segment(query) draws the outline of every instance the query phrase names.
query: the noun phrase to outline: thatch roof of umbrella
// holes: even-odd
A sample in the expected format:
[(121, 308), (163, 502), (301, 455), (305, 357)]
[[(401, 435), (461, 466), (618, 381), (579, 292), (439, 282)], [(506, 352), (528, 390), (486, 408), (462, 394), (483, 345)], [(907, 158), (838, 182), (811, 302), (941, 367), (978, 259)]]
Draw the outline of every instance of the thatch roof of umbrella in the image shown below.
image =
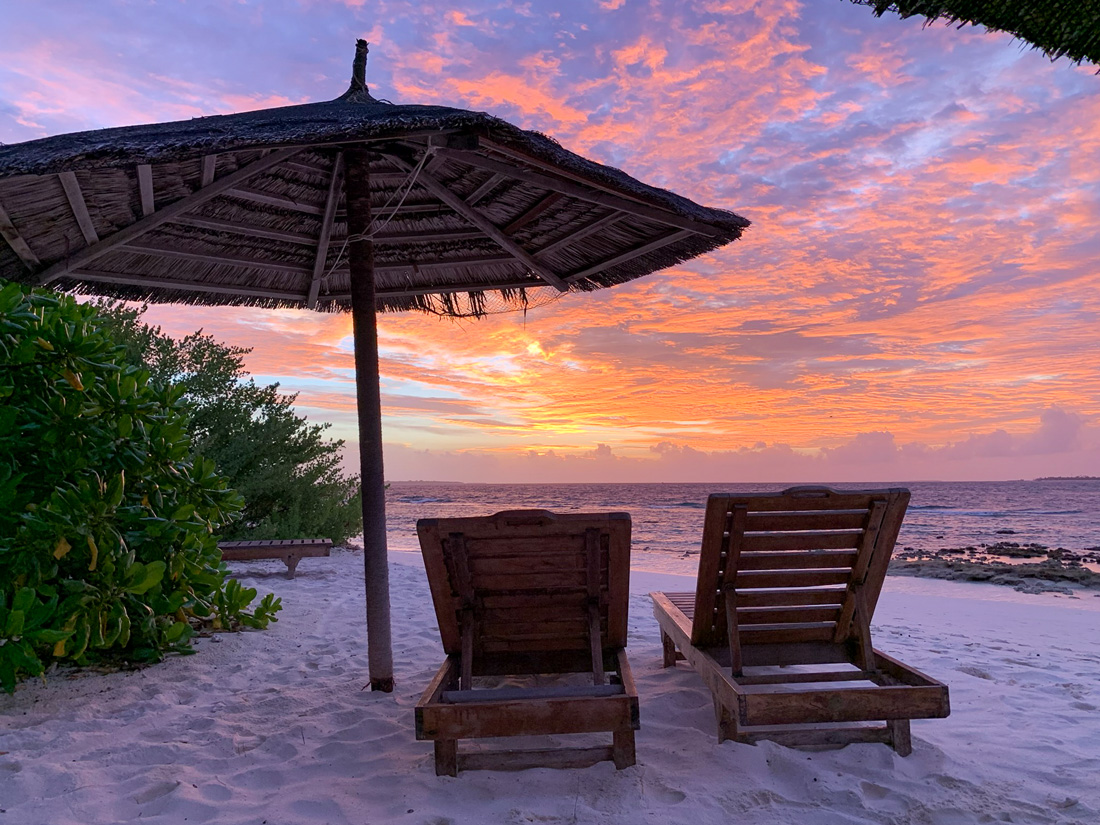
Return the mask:
[(378, 309), (422, 309), (449, 314), (476, 314), (486, 308), (486, 289), (514, 305), (531, 300), (530, 289), (585, 291), (618, 284), (686, 260), (736, 239), (750, 222), (730, 212), (705, 207), (574, 154), (544, 135), (521, 129), (488, 114), (444, 107), (382, 103), (354, 83), (348, 93), (333, 101), (158, 124), (94, 130), (0, 147), (0, 230), (8, 243), (0, 245), (0, 277), (125, 299), (338, 310), (351, 308), (341, 155), (350, 144), (371, 150), (371, 204), (379, 229), (374, 237)]
[(350, 90), (334, 101), (159, 124), (88, 131), (0, 148), (0, 278), (116, 298), (196, 304), (226, 304), (353, 311), (364, 529), (369, 668), (372, 689), (393, 690), (377, 342), (375, 311), (418, 309), (450, 315), (479, 315), (500, 307), (524, 307), (551, 295), (615, 285), (710, 251), (737, 238), (750, 222), (728, 211), (710, 209), (569, 152), (544, 135), (518, 128), (490, 115), (437, 106), (396, 105), (372, 98), (365, 84), (367, 44), (359, 40)]

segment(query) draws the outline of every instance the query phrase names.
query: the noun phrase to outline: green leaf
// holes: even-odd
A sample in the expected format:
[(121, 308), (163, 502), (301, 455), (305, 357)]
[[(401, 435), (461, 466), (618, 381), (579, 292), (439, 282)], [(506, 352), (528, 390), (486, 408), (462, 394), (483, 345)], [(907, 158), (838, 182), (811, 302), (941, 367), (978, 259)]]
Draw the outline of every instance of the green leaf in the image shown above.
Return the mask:
[(195, 509), (193, 504), (184, 504), (177, 508), (173, 513), (171, 517), (173, 521), (185, 521), (193, 515)]
[(53, 630), (46, 629), (36, 631), (27, 634), (26, 638), (30, 639), (38, 644), (45, 645), (53, 645), (60, 641), (70, 638), (75, 631)]
[(8, 614), (5, 628), (4, 629), (4, 634), (8, 639), (13, 639), (22, 635), (24, 625), (25, 613), (21, 610), (11, 610)]
[(166, 630), (164, 635), (166, 642), (173, 644), (185, 640), (185, 635), (188, 639), (193, 631), (187, 622), (177, 621)]
[(16, 591), (15, 595), (12, 601), (11, 609), (25, 612), (30, 610), (36, 601), (36, 594), (34, 589), (29, 587), (23, 587)]
[(127, 576), (130, 583), (124, 588), (126, 592), (133, 594), (144, 594), (162, 581), (166, 568), (165, 562), (158, 560), (145, 565), (138, 562), (131, 566)]

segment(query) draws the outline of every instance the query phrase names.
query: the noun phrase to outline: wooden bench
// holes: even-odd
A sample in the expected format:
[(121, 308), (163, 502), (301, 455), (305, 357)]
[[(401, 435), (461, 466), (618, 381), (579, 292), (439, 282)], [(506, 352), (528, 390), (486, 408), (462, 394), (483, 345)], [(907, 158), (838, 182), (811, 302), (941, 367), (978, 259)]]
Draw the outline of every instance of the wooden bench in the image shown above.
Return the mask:
[(231, 541), (219, 542), (223, 560), (228, 561), (267, 559), (282, 559), (287, 567), (287, 579), (293, 579), (298, 562), (302, 557), (329, 557), (332, 544), (331, 539), (290, 539), (282, 540)]

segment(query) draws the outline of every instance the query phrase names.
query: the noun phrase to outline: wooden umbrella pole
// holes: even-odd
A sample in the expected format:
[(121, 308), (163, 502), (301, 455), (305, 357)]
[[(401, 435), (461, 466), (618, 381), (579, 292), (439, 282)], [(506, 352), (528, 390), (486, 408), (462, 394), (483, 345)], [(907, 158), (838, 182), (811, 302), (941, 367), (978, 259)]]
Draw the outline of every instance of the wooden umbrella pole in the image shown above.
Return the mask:
[(371, 224), (369, 153), (362, 150), (351, 150), (346, 153), (345, 187), (349, 238), (348, 248), (353, 319), (364, 537), (364, 562), (369, 676), (372, 690), (392, 692), (394, 687), (392, 655), (382, 439), (378, 347), (373, 256), (373, 242), (365, 236)]

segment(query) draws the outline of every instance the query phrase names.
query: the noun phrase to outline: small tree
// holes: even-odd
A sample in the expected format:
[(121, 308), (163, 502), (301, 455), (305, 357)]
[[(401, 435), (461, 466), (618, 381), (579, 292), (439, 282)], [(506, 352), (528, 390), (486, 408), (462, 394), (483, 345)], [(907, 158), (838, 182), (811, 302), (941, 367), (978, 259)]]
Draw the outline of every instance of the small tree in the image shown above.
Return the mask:
[(110, 656), (129, 661), (154, 661), (168, 651), (188, 652), (193, 619), (227, 627), (239, 623), (264, 627), (281, 605), (269, 594), (252, 613), (245, 610), (257, 593), (227, 579), (213, 533), (231, 521), (243, 504), (209, 460), (193, 454), (187, 432), (188, 422), (181, 389), (151, 379), (149, 372), (127, 362), (92, 308), (66, 296), (27, 291), (18, 284), (0, 284), (0, 686), (10, 691), (21, 676), (40, 674), (52, 659), (84, 664)]
[(251, 349), (228, 346), (199, 331), (177, 341), (140, 320), (146, 308), (132, 309), (120, 304), (103, 303), (97, 307), (111, 325), (115, 337), (125, 348), (130, 362), (148, 369), (155, 377), (180, 383), (185, 388), (183, 398), (191, 410), (189, 431), (196, 450), (212, 460), (246, 502), (239, 520), (221, 529), (220, 538), (304, 538), (324, 536), (339, 544), (363, 530), (358, 480), (341, 474), (339, 457), (344, 442), (324, 439), (328, 424), (314, 425), (295, 413), (292, 405), (298, 396), (280, 394), (278, 383), (259, 387), (244, 368), (243, 359)]

